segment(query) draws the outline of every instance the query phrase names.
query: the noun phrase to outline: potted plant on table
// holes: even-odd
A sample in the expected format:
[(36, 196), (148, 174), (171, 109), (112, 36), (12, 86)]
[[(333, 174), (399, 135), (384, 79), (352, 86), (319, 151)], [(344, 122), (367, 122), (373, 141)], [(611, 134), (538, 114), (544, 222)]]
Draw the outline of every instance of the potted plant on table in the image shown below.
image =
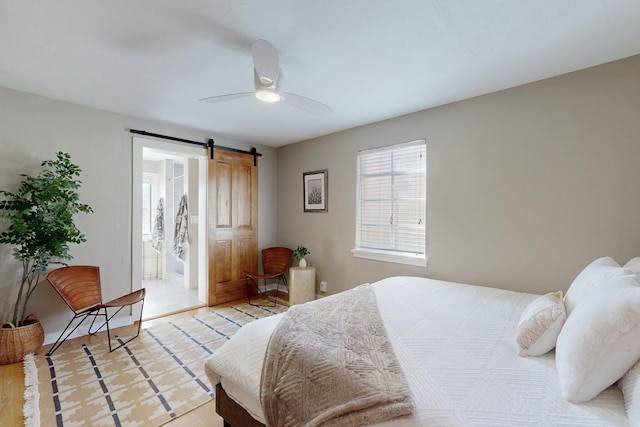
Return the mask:
[(87, 240), (76, 226), (73, 219), (74, 214), (81, 212), (87, 213), (93, 211), (88, 205), (80, 203), (78, 191), (81, 183), (77, 178), (82, 170), (71, 162), (69, 153), (58, 152), (55, 160), (42, 161), (43, 170), (37, 176), (20, 175), (24, 178), (16, 192), (4, 191), (0, 190), (0, 196), (4, 196), (4, 200), (0, 200), (0, 222), (9, 223), (8, 227), (0, 235), (0, 243), (13, 245), (13, 257), (22, 264), (21, 280), (11, 315), (11, 321), (4, 322), (0, 330), (0, 364), (19, 362), (26, 354), (34, 352), (43, 344), (44, 332), (40, 323), (33, 315), (26, 315), (27, 304), (41, 278), (41, 273), (45, 272), (50, 264), (64, 264), (64, 260), (72, 260), (69, 243), (80, 243)]
[(301, 245), (300, 245), (294, 250), (293, 255), (296, 260), (299, 260), (299, 267), (304, 268), (306, 268), (306, 261), (305, 256), (310, 254), (309, 250), (305, 247)]

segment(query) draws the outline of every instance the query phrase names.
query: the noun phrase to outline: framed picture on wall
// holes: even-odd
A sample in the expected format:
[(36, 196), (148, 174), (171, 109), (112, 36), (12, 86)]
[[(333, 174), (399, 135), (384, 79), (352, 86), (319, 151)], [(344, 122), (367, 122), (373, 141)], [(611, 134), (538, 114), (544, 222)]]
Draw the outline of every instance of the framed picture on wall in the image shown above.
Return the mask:
[(304, 212), (328, 212), (328, 174), (327, 170), (322, 170), (320, 171), (316, 171), (303, 173), (303, 186)]

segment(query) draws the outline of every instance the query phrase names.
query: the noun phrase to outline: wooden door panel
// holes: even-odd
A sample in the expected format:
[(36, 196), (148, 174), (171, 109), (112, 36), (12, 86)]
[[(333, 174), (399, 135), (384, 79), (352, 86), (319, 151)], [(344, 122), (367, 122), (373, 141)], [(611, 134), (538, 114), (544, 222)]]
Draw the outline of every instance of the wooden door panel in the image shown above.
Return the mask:
[(248, 238), (238, 240), (238, 245), (236, 271), (236, 277), (244, 277), (245, 271), (254, 272), (258, 272), (257, 259), (254, 249), (254, 243), (252, 238)]
[(228, 302), (242, 299), (247, 297), (246, 287), (243, 279), (240, 287), (237, 283), (229, 282), (216, 284), (216, 298), (220, 301), (214, 304), (221, 304), (225, 302)]
[(232, 240), (217, 240), (215, 243), (215, 254), (213, 274), (215, 279), (215, 283), (227, 282), (231, 281), (233, 277), (232, 270), (233, 261), (232, 252)]
[(216, 166), (216, 197), (214, 199), (217, 213), (215, 223), (217, 228), (232, 228), (232, 178), (232, 164), (219, 162)]
[(236, 165), (234, 168), (234, 177), (235, 195), (237, 203), (237, 207), (236, 211), (237, 217), (237, 226), (245, 228), (247, 227), (252, 228), (252, 207), (251, 202), (252, 198), (251, 177), (251, 169), (246, 165)]
[(251, 155), (214, 149), (214, 158), (209, 164), (209, 286), (209, 306), (247, 297), (244, 276), (244, 271), (257, 271), (258, 258), (257, 235), (258, 220), (257, 213), (258, 170)]

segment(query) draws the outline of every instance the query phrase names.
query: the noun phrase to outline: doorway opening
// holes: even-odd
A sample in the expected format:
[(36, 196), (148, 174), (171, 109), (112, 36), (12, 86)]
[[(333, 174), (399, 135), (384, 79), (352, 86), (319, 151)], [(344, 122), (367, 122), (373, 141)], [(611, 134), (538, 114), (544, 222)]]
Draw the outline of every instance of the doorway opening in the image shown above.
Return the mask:
[(206, 243), (206, 157), (201, 150), (176, 144), (134, 137), (133, 222), (132, 246), (133, 256), (132, 282), (134, 289), (147, 288), (143, 317), (144, 320), (205, 305), (207, 301)]

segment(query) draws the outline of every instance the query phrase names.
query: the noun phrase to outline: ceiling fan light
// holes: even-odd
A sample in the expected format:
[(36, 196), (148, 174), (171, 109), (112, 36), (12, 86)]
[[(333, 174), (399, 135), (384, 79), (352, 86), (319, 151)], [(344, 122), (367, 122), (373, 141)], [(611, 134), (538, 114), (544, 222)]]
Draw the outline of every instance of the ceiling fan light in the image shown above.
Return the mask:
[(275, 91), (274, 90), (264, 89), (260, 89), (255, 92), (255, 97), (264, 102), (267, 102), (272, 103), (277, 102), (281, 100), (281, 95)]

